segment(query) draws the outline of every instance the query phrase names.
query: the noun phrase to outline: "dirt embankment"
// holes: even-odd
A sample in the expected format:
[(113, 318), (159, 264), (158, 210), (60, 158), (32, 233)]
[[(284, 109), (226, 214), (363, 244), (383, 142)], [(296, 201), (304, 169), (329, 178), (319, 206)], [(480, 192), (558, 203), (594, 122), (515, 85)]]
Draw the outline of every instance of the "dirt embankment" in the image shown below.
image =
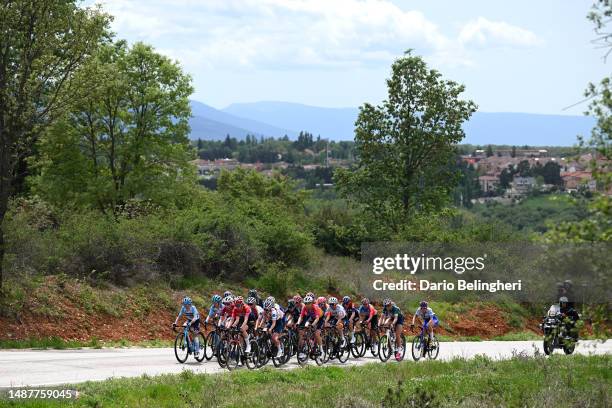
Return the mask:
[[(55, 337), (66, 340), (86, 342), (96, 339), (102, 341), (113, 341), (126, 340), (132, 342), (151, 340), (170, 340), (174, 337), (171, 327), (179, 308), (180, 300), (183, 294), (163, 287), (142, 287), (129, 289), (111, 288), (94, 288), (84, 283), (72, 280), (63, 280), (57, 277), (48, 277), (34, 286), (14, 292), (8, 304), (4, 304), (0, 320), (0, 340), (41, 339)], [(537, 318), (523, 320), (522, 329), (509, 326), (504, 311), (490, 304), (468, 310), (457, 318), (445, 320), (436, 332), (448, 336), (468, 336), (486, 339), (518, 331), (529, 331), (539, 333)], [(209, 304), (203, 293), (201, 298), (195, 298), (198, 305)], [(408, 327), (413, 315), (407, 314), (406, 319), (406, 334), (410, 333)], [(202, 314), (206, 307), (200, 307)]]

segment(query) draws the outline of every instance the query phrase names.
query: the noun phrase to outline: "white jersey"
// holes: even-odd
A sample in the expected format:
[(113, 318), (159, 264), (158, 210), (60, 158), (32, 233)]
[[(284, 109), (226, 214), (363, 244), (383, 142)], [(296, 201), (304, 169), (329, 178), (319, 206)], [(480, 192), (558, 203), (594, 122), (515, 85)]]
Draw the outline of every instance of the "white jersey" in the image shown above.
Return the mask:
[(435, 314), (432, 309), (428, 307), (426, 312), (422, 312), (421, 309), (422, 308), (418, 308), (415, 313), (415, 316), (419, 317), (424, 320), (429, 319), (430, 319), (435, 316)]
[(335, 308), (334, 308), (330, 306), (327, 308), (326, 313), (327, 314), (333, 318), (337, 318), (335, 319), (340, 320), (342, 319), (346, 316), (346, 312), (343, 306), (338, 304), (337, 304)]

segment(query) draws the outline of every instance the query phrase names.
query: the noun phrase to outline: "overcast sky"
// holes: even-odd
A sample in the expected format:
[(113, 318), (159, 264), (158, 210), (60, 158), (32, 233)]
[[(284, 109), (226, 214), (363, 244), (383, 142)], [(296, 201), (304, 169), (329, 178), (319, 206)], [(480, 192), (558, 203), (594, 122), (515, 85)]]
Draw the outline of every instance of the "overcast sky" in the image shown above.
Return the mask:
[(408, 1), (404, 0), (105, 0), (99, 2), (114, 16), (113, 29), (119, 38), (150, 43), (159, 51), (178, 60), (193, 78), (196, 91), (193, 98), (221, 109), (231, 103), (269, 100), (295, 102), (318, 106), (341, 107), (358, 106), (365, 102), (378, 103), (386, 97), (385, 79), (389, 76), (391, 62), (410, 47), (448, 78), (466, 84), (466, 94), (478, 104), (481, 111), (581, 114), (587, 106), (583, 105), (565, 111), (561, 109), (580, 100), (587, 83), (609, 75), (612, 62), (603, 63), (603, 53), (591, 42), (595, 35), (591, 24), (585, 17), (593, 1), (584, 0), (515, 0), (511, 2), (470, 0)]

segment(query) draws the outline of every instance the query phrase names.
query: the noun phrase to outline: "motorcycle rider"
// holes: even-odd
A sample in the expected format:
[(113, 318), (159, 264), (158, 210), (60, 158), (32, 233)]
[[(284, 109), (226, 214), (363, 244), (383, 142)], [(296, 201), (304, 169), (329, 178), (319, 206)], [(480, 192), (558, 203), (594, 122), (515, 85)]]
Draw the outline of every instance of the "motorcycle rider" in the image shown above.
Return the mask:
[(579, 319), (579, 315), (572, 305), (568, 300), (567, 296), (563, 296), (559, 298), (559, 303), (551, 305), (548, 314), (551, 315), (559, 316), (565, 326), (566, 331), (574, 340), (578, 340), (578, 332), (576, 329), (576, 323)]

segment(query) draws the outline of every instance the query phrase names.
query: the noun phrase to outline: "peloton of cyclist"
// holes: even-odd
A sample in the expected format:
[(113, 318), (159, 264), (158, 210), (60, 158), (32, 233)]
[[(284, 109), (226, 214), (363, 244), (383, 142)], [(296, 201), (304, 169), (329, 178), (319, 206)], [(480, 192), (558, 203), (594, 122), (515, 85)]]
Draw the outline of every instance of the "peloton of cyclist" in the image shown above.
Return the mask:
[[(178, 315), (175, 320), (173, 324), (173, 329), (177, 327), (178, 321), (181, 316), (185, 316), (186, 322), (182, 325), (184, 326), (189, 324), (192, 331), (196, 334), (199, 332), (200, 317), (196, 307), (193, 304), (191, 298), (186, 296), (182, 301), (182, 305)], [(199, 340), (198, 336), (195, 336), (194, 345), (194, 353), (197, 358), (200, 349), (199, 344)]]
[(429, 333), (429, 341), (433, 340), (434, 332), (434, 327), (437, 327), (439, 325), (439, 321), (437, 317), (426, 301), (421, 301), (419, 307), (416, 311), (413, 317), (412, 322), (410, 326), (413, 330), (415, 323), (416, 317), (419, 317), (423, 322), (423, 326), (425, 330)]
[[(361, 305), (359, 308), (360, 324), (363, 325), (370, 339), (374, 338), (373, 333), (377, 330), (378, 324), (378, 313), (376, 309), (370, 303), (368, 298), (363, 298), (361, 301)], [(373, 346), (377, 347), (377, 344), (373, 344)]]
[(273, 342), (277, 349), (276, 357), (278, 358), (282, 356), (284, 352), (282, 345), (279, 340), (279, 335), (283, 332), (285, 325), (284, 313), (278, 304), (275, 303), (273, 298), (268, 298), (264, 303), (264, 321), (267, 327), (263, 330), (269, 330)]
[(380, 324), (387, 326), (395, 332), (396, 359), (400, 360), (403, 353), (401, 337), (403, 329), (404, 317), (400, 309), (392, 300), (387, 298), (383, 300), (382, 323)]
[(345, 310), (343, 306), (338, 304), (338, 299), (334, 297), (330, 297), (328, 300), (329, 307), (325, 313), (325, 321), (324, 323), (325, 327), (333, 327), (336, 331), (339, 336), (344, 339), (342, 335), (343, 323), (343, 319), (345, 318), (346, 314)]
[(235, 300), (231, 315), (232, 323), (231, 323), (234, 328), (238, 327), (240, 330), (244, 339), (246, 345), (245, 352), (250, 354), (251, 348), (249, 340), (248, 330), (248, 318), (251, 312), (251, 308), (246, 304), (245, 304), (242, 296), (238, 296)]
[[(303, 334), (304, 329), (311, 325), (315, 328), (315, 338), (318, 345), (321, 355), (323, 352), (322, 346), (321, 331), (323, 312), (319, 306), (315, 304), (312, 296), (306, 296), (304, 299), (304, 306), (300, 314), (297, 324), (299, 331), (299, 348), (301, 349), (304, 341)], [(305, 356), (301, 355), (302, 359)]]
[(220, 317), (221, 313), (221, 310), (223, 306), (221, 302), (222, 300), (221, 296), (217, 294), (216, 294), (212, 296), (212, 304), (209, 309), (209, 312), (205, 320), (205, 324), (208, 324), (209, 322), (213, 322)]
[(349, 296), (344, 296), (342, 302), (342, 306), (344, 307), (346, 314), (344, 320), (344, 325), (347, 326), (351, 337), (350, 340), (350, 344), (355, 343), (354, 326), (354, 322), (359, 320), (359, 312), (357, 307), (353, 303)]

